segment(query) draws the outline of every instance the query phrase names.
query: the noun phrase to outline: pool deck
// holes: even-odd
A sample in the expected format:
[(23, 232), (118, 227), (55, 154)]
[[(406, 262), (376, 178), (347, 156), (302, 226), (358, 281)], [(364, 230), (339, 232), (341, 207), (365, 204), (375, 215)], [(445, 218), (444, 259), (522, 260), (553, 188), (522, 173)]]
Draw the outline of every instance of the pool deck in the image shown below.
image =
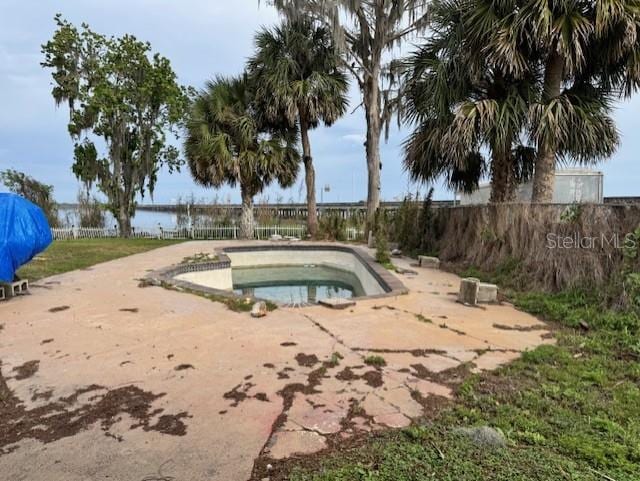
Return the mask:
[[(0, 305), (0, 479), (39, 481), (103, 479), (131, 480), (156, 479), (173, 476), (177, 480), (245, 480), (251, 477), (256, 459), (279, 459), (297, 452), (314, 452), (360, 432), (406, 426), (454, 394), (455, 386), (471, 371), (491, 370), (518, 357), (523, 351), (554, 341), (543, 322), (506, 304), (472, 308), (455, 302), (460, 278), (446, 272), (412, 267), (409, 259), (394, 259), (394, 264), (418, 272), (398, 276), (410, 291), (408, 295), (359, 301), (355, 307), (340, 312), (321, 307), (281, 308), (258, 320), (198, 296), (154, 287), (139, 288), (138, 283), (147, 273), (194, 254), (240, 243), (196, 241), (175, 245), (45, 279), (32, 286), (32, 294)], [(387, 362), (385, 367), (366, 366), (366, 356), (381, 356)]]

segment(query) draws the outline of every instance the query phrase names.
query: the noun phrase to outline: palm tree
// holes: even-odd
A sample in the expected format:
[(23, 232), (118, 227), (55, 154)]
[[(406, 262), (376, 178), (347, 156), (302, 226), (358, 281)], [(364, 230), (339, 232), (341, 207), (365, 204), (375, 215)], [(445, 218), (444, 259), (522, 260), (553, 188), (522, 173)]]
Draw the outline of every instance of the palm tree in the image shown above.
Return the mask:
[[(421, 133), (431, 141), (429, 145), (416, 131), (407, 145), (407, 153), (432, 152), (431, 164), (422, 159), (422, 166), (409, 164), (410, 173), (449, 172), (459, 179), (467, 155), (474, 153), (475, 164), (487, 165), (477, 160), (483, 146), (493, 154), (490, 169), (495, 190), (514, 176), (522, 181), (531, 170), (531, 160), (535, 157), (533, 202), (548, 202), (552, 200), (555, 167), (557, 162), (567, 160), (585, 164), (594, 163), (611, 155), (618, 145), (618, 135), (611, 115), (613, 98), (631, 95), (640, 82), (640, 37), (636, 32), (640, 25), (640, 4), (635, 0), (600, 0), (589, 2), (578, 0), (508, 0), (497, 2), (490, 0), (439, 0), (432, 4), (432, 25), (434, 34), (425, 47), (428, 51), (412, 63), (423, 62), (411, 75), (415, 84), (432, 85), (431, 94), (413, 89), (414, 106), (409, 102), (409, 113), (420, 122), (437, 120), (439, 132)], [(511, 200), (509, 193), (502, 200)]]
[(249, 60), (248, 67), (250, 73), (255, 77), (257, 85), (257, 97), (264, 100), (264, 110), (270, 120), (283, 118), (293, 127), (299, 128), (302, 146), (307, 197), (308, 231), (313, 236), (317, 235), (318, 225), (315, 188), (315, 174), (308, 131), (317, 127), (321, 121), (329, 127), (345, 113), (348, 103), (347, 97), (348, 83), (346, 76), (340, 67), (341, 58), (334, 46), (329, 29), (314, 26), (311, 21), (304, 19), (295, 19), (272, 29), (264, 29), (255, 36), (256, 54)]
[(296, 147), (297, 135), (292, 129), (267, 123), (255, 107), (255, 89), (245, 74), (240, 77), (227, 78), (219, 77), (207, 84), (205, 90), (198, 94), (192, 105), (186, 127), (185, 153), (192, 176), (199, 183), (204, 186), (218, 188), (225, 184), (232, 186), (240, 185), (242, 204), (240, 238), (253, 238), (253, 198), (272, 182), (277, 181), (283, 188), (290, 187), (295, 181), (299, 167), (299, 154)]
[(268, 0), (282, 13), (289, 18), (311, 18), (320, 22), (331, 31), (338, 45), (346, 55), (345, 66), (356, 81), (360, 91), (366, 124), (365, 150), (367, 166), (367, 231), (375, 228), (376, 212), (380, 206), (382, 160), (380, 152), (380, 143), (383, 136), (388, 137), (389, 127), (400, 100), (396, 55), (398, 47), (424, 32), (428, 25), (430, 1), (426, 0)]
[(426, 42), (407, 62), (405, 115), (408, 120), (418, 125), (405, 143), (405, 167), (413, 180), (430, 181), (443, 177), (450, 188), (467, 192), (475, 190), (481, 177), (488, 174), (491, 179), (491, 202), (514, 201), (517, 184), (528, 178), (531, 172), (533, 149), (522, 143), (521, 135), (527, 122), (527, 99), (535, 94), (535, 82), (529, 77), (518, 78), (490, 64), (480, 49), (472, 48), (473, 36), (468, 23), (471, 11), (466, 0), (434, 1), (431, 11), (431, 22), (433, 33)]
[(483, 37), (481, 47), (490, 61), (517, 75), (528, 71), (540, 80), (540, 95), (530, 106), (530, 137), (537, 147), (532, 201), (537, 202), (551, 202), (553, 195), (555, 164), (566, 157), (581, 163), (592, 163), (610, 156), (617, 146), (618, 138), (614, 123), (609, 115), (613, 98), (628, 96), (637, 89), (640, 81), (640, 4), (637, 0), (512, 0), (506, 11), (496, 15), (496, 3), (489, 0), (475, 0), (475, 16), (472, 22), (480, 28), (490, 22), (494, 27), (491, 33)]

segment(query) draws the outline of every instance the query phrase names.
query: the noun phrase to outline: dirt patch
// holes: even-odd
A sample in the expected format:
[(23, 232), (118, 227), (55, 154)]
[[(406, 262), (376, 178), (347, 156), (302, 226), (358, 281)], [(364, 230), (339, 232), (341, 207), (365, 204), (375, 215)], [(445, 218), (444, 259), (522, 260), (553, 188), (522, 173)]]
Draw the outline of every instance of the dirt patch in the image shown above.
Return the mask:
[(406, 354), (410, 354), (416, 357), (426, 357), (430, 355), (435, 354), (441, 355), (446, 357), (450, 357), (447, 352), (447, 351), (435, 349), (411, 349), (407, 350), (399, 349), (378, 349), (368, 348), (356, 347), (351, 349), (356, 352), (367, 352), (381, 354), (389, 353), (394, 354), (402, 353)]
[(53, 338), (42, 340), (40, 344), (42, 345), (50, 343), (54, 341), (54, 339)]
[(196, 369), (195, 368), (193, 365), (189, 364), (180, 364), (173, 369), (176, 371), (180, 371), (192, 369)]
[(248, 382), (243, 384), (239, 384), (229, 391), (223, 394), (223, 398), (226, 399), (232, 400), (230, 407), (236, 407), (242, 402), (251, 397), (247, 392), (256, 385), (252, 383)]
[(346, 382), (360, 379), (360, 376), (354, 373), (352, 369), (349, 367), (345, 367), (343, 370), (336, 374), (335, 378), (341, 381), (345, 381)]
[(53, 313), (61, 312), (70, 309), (70, 306), (68, 306), (64, 305), (66, 306), (61, 306), (53, 307), (48, 310), (48, 312)]
[(458, 335), (464, 336), (467, 334), (463, 331), (449, 326), (445, 323), (443, 323), (438, 326), (441, 327), (439, 328), (446, 329), (455, 333)]
[(308, 355), (303, 353), (298, 353), (295, 358), (299, 366), (306, 367), (312, 367), (316, 365), (319, 361), (318, 357), (313, 354)]
[(411, 390), (411, 397), (423, 407), (423, 418), (428, 419), (434, 418), (440, 413), (442, 409), (450, 405), (452, 401), (445, 397), (436, 395), (423, 396), (418, 390)]
[(419, 378), (454, 388), (460, 385), (471, 373), (471, 363), (464, 363), (455, 367), (443, 370), (437, 373), (431, 371), (421, 364), (412, 364), (411, 367), (415, 372), (415, 376)]
[(276, 366), (272, 363), (267, 363), (263, 364), (263, 367), (271, 369), (274, 369), (275, 367)]
[(343, 369), (343, 370), (336, 374), (335, 378), (341, 381), (349, 382), (361, 379), (365, 381), (369, 386), (376, 388), (382, 386), (384, 383), (383, 379), (382, 374), (379, 370), (372, 370), (368, 371), (361, 375), (356, 374), (351, 367), (347, 367)]
[(137, 313), (139, 312), (139, 308), (123, 308), (119, 309), (120, 312)]
[[(155, 431), (172, 435), (184, 435), (187, 429), (182, 420), (187, 414), (170, 415), (166, 414), (153, 424), (153, 418), (161, 413), (163, 409), (152, 409), (152, 403), (165, 395), (144, 391), (136, 386), (130, 385), (111, 390), (97, 385), (91, 385), (80, 389), (71, 395), (30, 410), (26, 408), (22, 402), (9, 388), (4, 378), (0, 374), (0, 454), (8, 453), (18, 449), (17, 443), (25, 439), (34, 439), (44, 443), (49, 443), (64, 438), (73, 436), (97, 423), (105, 433), (126, 414), (136, 421), (129, 429), (141, 428), (147, 431)], [(79, 396), (89, 393), (94, 393), (85, 404), (78, 405)], [(35, 393), (34, 396), (50, 399), (52, 395), (48, 393)], [(171, 417), (174, 421), (168, 422)]]
[(37, 391), (33, 392), (31, 399), (32, 402), (36, 402), (40, 400), (42, 400), (47, 401), (51, 399), (53, 395), (53, 390), (49, 390), (45, 391)]
[(14, 377), (15, 380), (22, 380), (27, 379), (31, 377), (38, 371), (39, 367), (39, 360), (31, 360), (19, 366), (14, 367), (13, 370), (16, 374)]
[(297, 343), (293, 342), (282, 342), (280, 345), (284, 347), (298, 346), (297, 345)]
[(176, 436), (182, 436), (186, 435), (186, 426), (182, 419), (192, 417), (186, 412), (182, 412), (175, 415), (161, 415), (156, 423), (153, 425), (142, 427), (146, 431), (156, 431), (164, 434)]
[(362, 379), (370, 386), (376, 388), (381, 387), (384, 383), (381, 371), (376, 370), (372, 370), (367, 372), (362, 375)]
[(372, 309), (377, 310), (385, 309), (394, 311), (398, 309), (397, 308), (393, 306), (389, 305), (376, 305), (372, 306)]
[(289, 379), (290, 377), (288, 373), (291, 372), (295, 371), (296, 370), (290, 367), (284, 367), (283, 369), (277, 372), (277, 375), (278, 379)]

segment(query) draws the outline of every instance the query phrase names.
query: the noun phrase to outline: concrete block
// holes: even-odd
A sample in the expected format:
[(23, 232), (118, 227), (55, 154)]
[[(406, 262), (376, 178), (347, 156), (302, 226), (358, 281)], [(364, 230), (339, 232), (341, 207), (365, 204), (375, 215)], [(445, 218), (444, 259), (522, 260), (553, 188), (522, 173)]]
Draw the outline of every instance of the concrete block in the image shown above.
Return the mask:
[(476, 306), (478, 302), (478, 294), (480, 282), (477, 278), (467, 278), (461, 280), (459, 293), (458, 297), (458, 301), (466, 305)]
[(15, 297), (15, 296), (27, 293), (29, 288), (27, 280), (22, 280), (9, 283), (2, 283), (2, 286), (0, 286), (3, 289), (5, 298)]
[(267, 310), (267, 306), (265, 302), (264, 301), (260, 301), (255, 303), (253, 305), (250, 313), (252, 317), (258, 318), (266, 316), (268, 311)]
[(322, 299), (318, 301), (319, 304), (333, 309), (345, 309), (353, 306), (357, 303), (351, 299), (335, 298), (328, 298), (326, 299)]
[(436, 269), (439, 269), (440, 263), (439, 259), (435, 257), (424, 256), (420, 256), (418, 257), (419, 265), (420, 267)]
[(493, 303), (497, 302), (498, 287), (496, 285), (487, 283), (479, 283), (478, 290), (477, 301), (480, 303)]

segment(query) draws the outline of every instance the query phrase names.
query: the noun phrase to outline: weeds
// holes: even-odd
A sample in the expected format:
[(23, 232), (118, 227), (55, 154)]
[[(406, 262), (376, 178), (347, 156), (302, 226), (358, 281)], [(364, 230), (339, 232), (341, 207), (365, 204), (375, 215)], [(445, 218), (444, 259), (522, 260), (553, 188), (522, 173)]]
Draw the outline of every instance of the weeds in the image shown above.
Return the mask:
[(382, 367), (387, 365), (386, 361), (382, 356), (376, 355), (370, 355), (366, 357), (365, 357), (364, 361), (366, 365), (378, 367)]

